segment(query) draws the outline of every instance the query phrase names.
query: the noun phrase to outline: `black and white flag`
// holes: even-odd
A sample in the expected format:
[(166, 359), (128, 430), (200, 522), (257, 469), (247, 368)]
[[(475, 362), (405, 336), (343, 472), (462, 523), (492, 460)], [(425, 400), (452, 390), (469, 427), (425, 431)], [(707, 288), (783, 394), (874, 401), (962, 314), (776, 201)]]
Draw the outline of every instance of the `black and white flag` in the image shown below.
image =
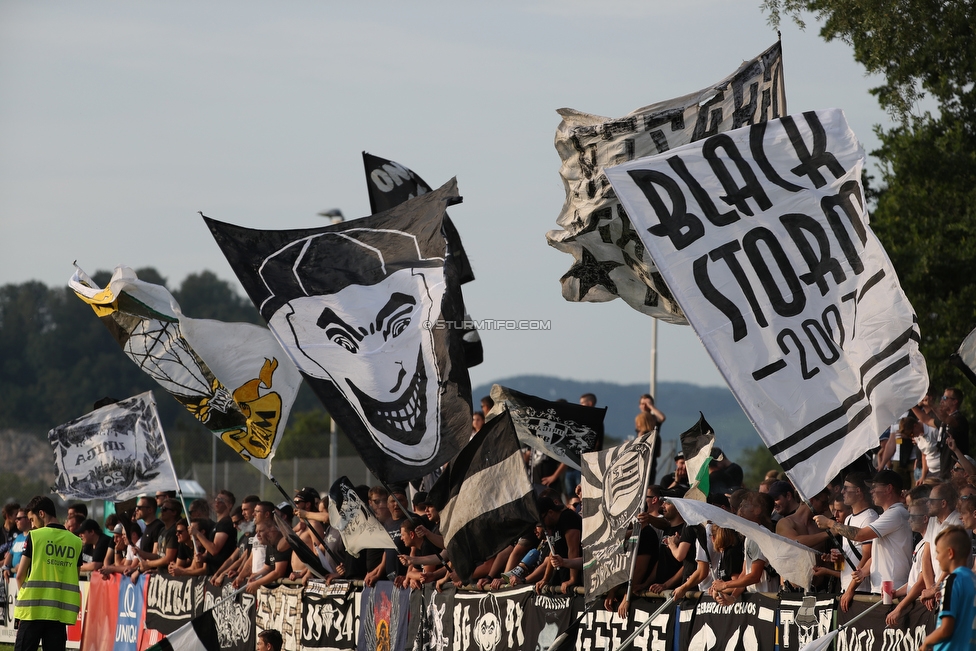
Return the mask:
[(704, 416), (700, 411), (700, 419), (696, 424), (683, 433), (679, 437), (690, 483), (690, 489), (682, 496), (686, 499), (706, 501), (710, 489), (709, 474), (709, 463), (711, 459), (711, 451), (714, 444), (715, 434), (711, 427), (704, 418)]
[(208, 610), (151, 647), (146, 651), (223, 651), (218, 633), (213, 611)]
[(422, 477), (455, 456), (471, 435), (471, 388), (463, 352), (462, 332), (452, 325), (464, 319), (456, 266), (445, 263), (448, 252), (442, 228), (446, 207), (460, 201), (454, 179), (444, 186), (377, 215), (320, 228), (286, 231), (257, 231), (207, 219), (208, 226), (245, 289), (283, 347), (375, 476), (389, 483)]
[[(371, 213), (374, 214), (388, 210), (413, 198), (434, 191), (421, 177), (411, 170), (393, 161), (369, 154), (364, 151), (363, 158), (367, 182)], [(458, 268), (459, 283), (464, 284), (475, 280), (471, 266), (457, 230), (449, 216), (445, 215), (443, 225), (443, 233), (447, 243), (449, 257)]]
[[(363, 156), (367, 182), (371, 213), (375, 214), (392, 208), (410, 199), (432, 192), (432, 188), (411, 170), (393, 161), (369, 154), (364, 151)], [(449, 216), (445, 212), (442, 231), (447, 243), (447, 261), (455, 265), (460, 284), (465, 284), (475, 279), (458, 231)], [(482, 341), (473, 321), (465, 310), (463, 321), (459, 325), (463, 333), (462, 339), (466, 364), (469, 369), (483, 362), (484, 354)]]
[(852, 460), (877, 445), (878, 434), (921, 398), (928, 385), (925, 361), (919, 351), (919, 325), (882, 245), (870, 229), (861, 179), (865, 155), (841, 111), (834, 109), (791, 116), (716, 135), (678, 149), (606, 170), (608, 179), (689, 320), (757, 431), (805, 499), (814, 496)]
[(495, 384), (489, 393), (495, 404), (490, 415), (497, 415), (507, 408), (520, 442), (578, 470), (581, 468), (581, 455), (594, 449), (598, 442), (602, 442), (604, 433), (603, 422), (607, 408), (590, 407), (564, 402), (552, 402)]
[(645, 504), (645, 494), (649, 479), (656, 434), (654, 432), (616, 447), (583, 455), (582, 480), (582, 542), (586, 601), (591, 601), (608, 590), (629, 580), (632, 556), (636, 551), (636, 544), (628, 544), (628, 528)]
[(562, 161), (560, 172), (566, 191), (566, 200), (556, 221), (562, 230), (553, 230), (546, 234), (549, 245), (573, 256), (576, 262), (561, 279), (563, 298), (575, 302), (605, 302), (620, 297), (639, 312), (673, 323), (688, 323), (640, 237), (641, 227), (633, 221), (629, 211), (618, 200), (604, 173), (605, 168), (638, 158), (658, 154), (718, 133), (784, 116), (786, 109), (781, 43), (777, 43), (759, 55), (743, 63), (732, 75), (699, 91), (641, 108), (621, 118), (611, 119), (568, 109), (558, 110), (563, 119), (556, 132), (555, 145)]
[(396, 549), (395, 544), (390, 535), (383, 527), (360, 497), (347, 477), (341, 476), (332, 486), (329, 492), (329, 510), (330, 524), (339, 531), (346, 550), (356, 558), (363, 549)]
[(146, 393), (100, 408), (49, 431), (48, 438), (54, 450), (56, 477), (53, 489), (64, 499), (124, 501), (142, 494), (174, 489), (177, 483), (152, 393)]
[(519, 443), (511, 417), (505, 412), (487, 422), (450, 464), (427, 496), (440, 510), (441, 529), (449, 559), (458, 575), (467, 583), (477, 565), (498, 552), (516, 538), (533, 528), (539, 521), (532, 488), (526, 475)]

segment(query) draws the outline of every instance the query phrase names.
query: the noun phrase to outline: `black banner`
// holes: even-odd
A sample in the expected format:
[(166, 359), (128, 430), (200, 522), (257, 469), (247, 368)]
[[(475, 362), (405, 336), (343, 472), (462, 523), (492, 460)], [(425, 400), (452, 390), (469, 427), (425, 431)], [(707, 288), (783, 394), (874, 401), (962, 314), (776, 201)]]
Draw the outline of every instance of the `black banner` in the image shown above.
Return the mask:
[(192, 619), (203, 612), (206, 579), (199, 577), (174, 577), (158, 574), (152, 576), (147, 588), (146, 607), (146, 627), (169, 635)]
[[(664, 603), (664, 599), (648, 599), (640, 598), (633, 601), (628, 619), (623, 620), (615, 613), (608, 612), (599, 603), (582, 619), (575, 648), (579, 651), (603, 651), (617, 648)], [(636, 637), (630, 648), (636, 651), (669, 651), (673, 650), (674, 628), (674, 609), (670, 608), (661, 614)]]
[[(256, 640), (255, 622), (256, 618), (256, 596), (243, 592), (233, 597), (234, 588), (230, 585), (219, 587), (214, 586), (207, 580), (205, 596), (204, 610), (212, 609), (218, 638), (222, 651), (251, 651), (254, 647)], [(297, 638), (295, 641), (296, 645), (288, 648), (297, 648)]]
[(302, 597), (301, 638), (302, 648), (345, 650), (355, 649), (359, 627), (358, 620), (358, 592), (350, 592), (346, 584), (338, 582), (331, 586), (327, 586), (323, 583), (312, 581), (305, 587)]
[(709, 597), (702, 597), (692, 609), (683, 609), (681, 613), (680, 649), (733, 649), (742, 648), (754, 651), (775, 651), (777, 600), (758, 594), (746, 593), (731, 605), (724, 606)]
[(814, 640), (827, 634), (832, 628), (836, 599), (835, 595), (816, 595), (803, 599), (784, 596), (780, 601), (779, 610), (779, 629), (780, 651), (798, 651)]

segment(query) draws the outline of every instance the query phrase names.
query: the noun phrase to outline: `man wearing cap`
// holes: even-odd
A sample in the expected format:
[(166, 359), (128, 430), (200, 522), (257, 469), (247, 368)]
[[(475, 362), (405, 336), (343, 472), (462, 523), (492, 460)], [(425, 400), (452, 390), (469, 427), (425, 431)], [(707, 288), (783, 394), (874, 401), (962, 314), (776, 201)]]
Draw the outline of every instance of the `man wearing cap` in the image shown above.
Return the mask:
[(823, 516), (815, 516), (816, 525), (855, 542), (872, 542), (872, 582), (876, 576), (879, 584), (884, 581), (892, 581), (894, 587), (906, 584), (911, 565), (912, 537), (908, 511), (901, 498), (902, 478), (896, 471), (882, 470), (875, 475), (872, 481), (871, 494), (875, 504), (885, 510), (877, 520), (863, 527), (841, 524)]
[[(301, 512), (317, 512), (320, 495), (316, 488), (309, 487), (303, 487), (295, 492), (293, 499), (294, 510), (297, 515)], [(323, 523), (318, 521), (300, 517), (299, 521), (294, 527), (295, 533), (301, 536), (306, 532), (308, 526), (313, 527), (320, 536), (324, 533), (324, 528)]]
[(91, 572), (98, 571), (103, 565), (112, 541), (103, 531), (98, 522), (92, 519), (85, 519), (77, 533), (83, 542), (82, 553), (82, 564), (79, 569), (84, 572)]
[(709, 493), (728, 495), (742, 486), (743, 478), (743, 470), (739, 465), (731, 462), (720, 448), (712, 447), (712, 460), (709, 465)]

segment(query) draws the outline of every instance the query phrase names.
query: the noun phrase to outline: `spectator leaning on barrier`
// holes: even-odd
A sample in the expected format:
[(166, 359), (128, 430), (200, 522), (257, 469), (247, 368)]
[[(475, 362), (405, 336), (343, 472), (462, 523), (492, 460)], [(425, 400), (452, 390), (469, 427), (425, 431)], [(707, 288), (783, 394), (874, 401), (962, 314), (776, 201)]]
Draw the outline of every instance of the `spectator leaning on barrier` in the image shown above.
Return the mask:
[(909, 524), (908, 511), (901, 497), (902, 477), (892, 470), (882, 470), (873, 476), (871, 492), (875, 504), (885, 510), (879, 518), (867, 526), (859, 527), (837, 523), (832, 519), (816, 515), (815, 520), (820, 529), (828, 529), (833, 533), (857, 542), (872, 542), (872, 576), (876, 575), (879, 582), (892, 580), (894, 587), (906, 584), (910, 568), (912, 545), (912, 534)]
[(160, 518), (164, 527), (158, 536), (154, 553), (148, 554), (143, 551), (139, 553), (141, 559), (139, 566), (141, 571), (145, 572), (154, 570), (164, 573), (168, 572), (169, 565), (175, 561), (177, 557), (176, 523), (182, 510), (178, 501), (168, 497), (160, 508)]
[(29, 535), (16, 575), (23, 578), (13, 616), (20, 621), (15, 644), (16, 651), (35, 651), (42, 642), (44, 651), (64, 651), (67, 640), (66, 625), (75, 623), (80, 608), (79, 573), (78, 568), (81, 562), (81, 540), (58, 523), (54, 503), (49, 497), (34, 496), (25, 508), (33, 528)]
[(91, 572), (98, 571), (104, 564), (111, 545), (112, 539), (105, 535), (97, 521), (90, 519), (86, 519), (79, 529), (78, 534), (83, 543), (82, 552), (82, 564), (79, 569), (84, 572)]

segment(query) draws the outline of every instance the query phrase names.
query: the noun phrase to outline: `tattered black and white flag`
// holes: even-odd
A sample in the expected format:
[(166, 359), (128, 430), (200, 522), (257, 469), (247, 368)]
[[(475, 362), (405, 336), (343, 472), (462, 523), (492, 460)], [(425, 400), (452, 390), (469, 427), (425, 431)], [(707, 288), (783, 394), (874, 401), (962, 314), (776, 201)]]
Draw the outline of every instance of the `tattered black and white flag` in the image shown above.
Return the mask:
[(212, 610), (208, 610), (151, 647), (146, 651), (223, 651), (218, 633), (216, 623)]
[(142, 494), (177, 488), (177, 479), (173, 470), (165, 437), (160, 424), (155, 402), (151, 391), (101, 408), (50, 430), (48, 438), (54, 450), (56, 476), (53, 490), (65, 499), (124, 501)]
[(540, 522), (535, 503), (533, 489), (526, 476), (519, 443), (512, 420), (506, 411), (487, 422), (450, 464), (429, 493), (428, 499), (440, 509), (441, 530), (448, 555), (456, 572), (466, 583), (477, 566)]
[(266, 328), (248, 323), (228, 323), (207, 319), (192, 319), (183, 315), (176, 300), (165, 287), (140, 280), (131, 268), (118, 266), (106, 288), (100, 288), (78, 267), (68, 284), (79, 298), (90, 305), (129, 358), (187, 409), (198, 421), (266, 476), (271, 476), (271, 463), (301, 383), (301, 375)]
[(456, 267), (445, 263), (448, 252), (442, 228), (446, 207), (460, 201), (454, 179), (444, 186), (377, 215), (320, 228), (285, 231), (257, 231), (207, 219), (207, 224), (248, 294), (284, 348), (374, 475), (389, 483), (418, 478), (443, 465), (463, 447), (471, 433), (471, 388), (463, 352), (462, 332), (453, 326), (464, 318)]
[(564, 402), (552, 402), (495, 384), (489, 393), (495, 404), (490, 415), (497, 415), (507, 408), (520, 442), (576, 469), (581, 469), (581, 455), (592, 450), (602, 442), (604, 433), (603, 422), (607, 408), (590, 407)]
[(561, 279), (563, 298), (575, 302), (605, 302), (620, 297), (639, 312), (673, 323), (687, 323), (681, 309), (640, 238), (641, 226), (633, 222), (628, 209), (620, 204), (603, 171), (606, 167), (667, 151), (718, 133), (784, 116), (786, 111), (781, 44), (777, 43), (759, 55), (743, 63), (732, 75), (699, 91), (644, 107), (614, 120), (569, 109), (558, 110), (563, 119), (556, 132), (555, 145), (562, 161), (560, 172), (566, 191), (566, 200), (556, 222), (563, 229), (547, 232), (548, 245), (572, 255), (576, 262)]
[(861, 179), (865, 155), (841, 111), (834, 109), (785, 117), (713, 136), (693, 144), (605, 170), (608, 179), (689, 320), (750, 420), (805, 500), (814, 496), (853, 459), (877, 446), (878, 434), (923, 396), (928, 384), (925, 361), (918, 349), (920, 335), (915, 313), (899, 284), (894, 268), (870, 226)]
[(591, 601), (608, 590), (629, 580), (632, 556), (636, 551), (636, 544), (628, 544), (628, 528), (645, 505), (645, 494), (649, 479), (656, 434), (652, 432), (616, 447), (583, 455), (582, 480), (582, 542), (586, 601)]
[[(413, 198), (434, 191), (421, 177), (411, 170), (393, 161), (369, 154), (364, 151), (363, 158), (367, 182), (371, 213), (376, 214), (393, 208)], [(473, 281), (475, 278), (458, 232), (450, 217), (445, 214), (442, 230), (447, 243), (449, 259), (457, 266), (459, 282), (463, 284)]]
[(679, 436), (686, 465), (690, 486), (689, 490), (684, 494), (683, 498), (705, 501), (709, 493), (709, 463), (711, 459), (711, 451), (714, 444), (715, 434), (700, 411), (700, 419), (696, 424)]
[[(369, 154), (364, 151), (363, 156), (367, 182), (371, 213), (375, 214), (392, 208), (410, 199), (432, 192), (432, 188), (411, 170), (393, 161)], [(470, 263), (461, 241), (460, 235), (450, 217), (445, 212), (442, 231), (447, 243), (447, 261), (456, 267), (459, 281), (462, 285), (475, 279)], [(466, 366), (470, 368), (482, 363), (484, 359), (483, 343), (471, 317), (464, 310), (464, 319), (457, 327), (461, 327)]]
[(329, 492), (329, 510), (330, 524), (339, 531), (346, 550), (356, 558), (363, 549), (395, 549), (396, 546), (390, 535), (383, 527), (360, 497), (347, 477), (341, 476), (332, 486)]

